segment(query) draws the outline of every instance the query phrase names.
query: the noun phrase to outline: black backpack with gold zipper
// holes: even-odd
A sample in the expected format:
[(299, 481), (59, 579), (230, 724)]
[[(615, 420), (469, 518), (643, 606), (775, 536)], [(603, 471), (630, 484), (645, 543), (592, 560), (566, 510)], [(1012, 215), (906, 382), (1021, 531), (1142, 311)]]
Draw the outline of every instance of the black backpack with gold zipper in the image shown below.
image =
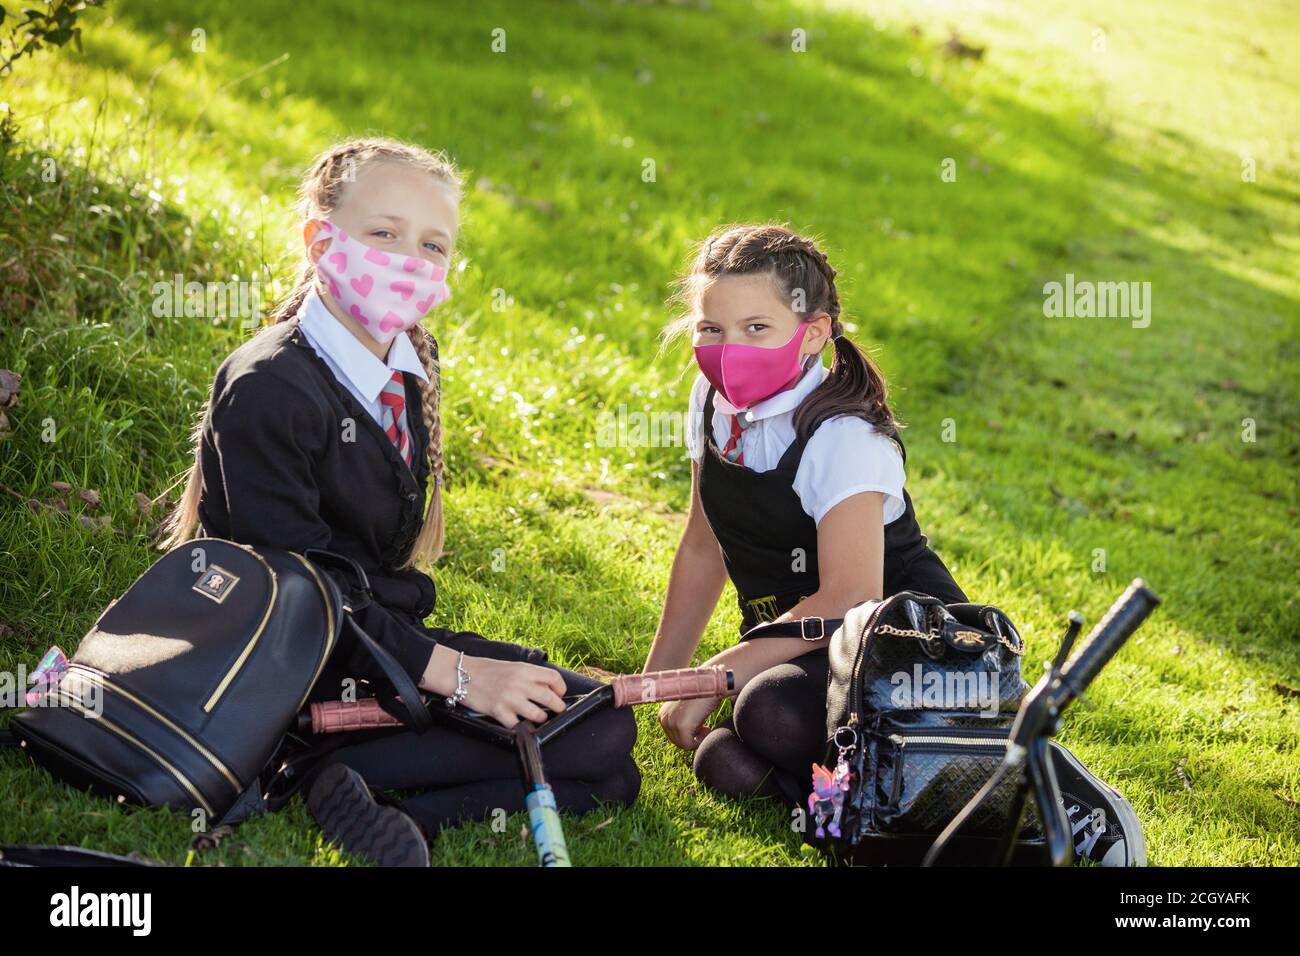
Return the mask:
[(413, 683), (397, 662), (353, 621), (349, 612), (370, 600), (365, 572), (348, 557), (311, 548), (304, 553), (242, 545), (222, 539), (199, 538), (175, 547), (144, 572), (120, 598), (111, 603), (80, 642), (65, 674), (40, 703), (14, 716), (8, 728), (28, 755), (62, 781), (131, 803), (205, 814), (207, 826), (232, 823), (264, 808), (263, 773), (279, 751), (346, 625), (380, 665), (393, 688), (380, 696), (385, 707), (419, 731), (432, 723), (424, 707), (401, 702), (421, 700)]

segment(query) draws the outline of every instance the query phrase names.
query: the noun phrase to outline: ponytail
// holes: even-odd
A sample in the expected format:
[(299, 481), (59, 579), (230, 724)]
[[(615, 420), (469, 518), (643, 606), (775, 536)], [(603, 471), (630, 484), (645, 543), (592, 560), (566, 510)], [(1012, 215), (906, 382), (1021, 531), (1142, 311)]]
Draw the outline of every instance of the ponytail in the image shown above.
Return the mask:
[[(198, 526), (198, 508), (202, 489), (201, 466), (201, 439), (211, 396), (211, 388), (208, 399), (198, 417), (191, 434), (194, 459), (188, 473), (180, 500), (161, 524), (158, 547), (168, 550), (179, 546), (193, 537)], [(299, 270), (290, 293), (276, 305), (270, 316), (271, 325), (287, 321), (296, 315), (311, 290), (313, 281), (311, 269), (304, 267)]]
[(314, 281), (314, 268), (305, 263), (297, 271), (290, 293), (278, 303), (271, 313), (270, 318), (270, 325), (278, 324), (289, 320), (296, 316), (308, 296), (312, 290)]
[(418, 323), (407, 332), (415, 348), (428, 377), (428, 382), (421, 382), (422, 412), (428, 435), (428, 458), (433, 484), (423, 522), (405, 562), (400, 567), (409, 568), (419, 561), (436, 561), (442, 554), (445, 532), (442, 492), (444, 466), (443, 459), (443, 443), (440, 410), (440, 370), (436, 340), (422, 324)]
[(864, 419), (888, 434), (897, 431), (898, 425), (887, 402), (887, 384), (883, 374), (871, 357), (843, 334), (841, 321), (836, 317), (832, 321), (833, 360), (827, 377), (799, 406), (794, 415), (794, 428), (799, 439), (807, 440), (823, 422), (837, 416), (848, 415)]

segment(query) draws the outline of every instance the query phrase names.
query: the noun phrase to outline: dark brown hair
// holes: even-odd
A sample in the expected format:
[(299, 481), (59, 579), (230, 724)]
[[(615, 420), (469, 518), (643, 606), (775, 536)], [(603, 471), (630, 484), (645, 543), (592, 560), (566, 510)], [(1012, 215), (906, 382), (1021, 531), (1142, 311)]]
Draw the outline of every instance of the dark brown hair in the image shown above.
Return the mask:
[(803, 308), (796, 310), (805, 319), (823, 311), (830, 317), (834, 353), (831, 367), (824, 382), (798, 406), (794, 420), (797, 437), (807, 440), (822, 422), (839, 415), (856, 415), (890, 434), (899, 426), (887, 402), (887, 382), (874, 360), (844, 335), (835, 271), (814, 241), (780, 225), (733, 225), (720, 228), (702, 242), (690, 267), (679, 280), (674, 299), (686, 306), (688, 313), (669, 324), (664, 331), (665, 343), (687, 332), (708, 284), (724, 276), (769, 275), (782, 295)]

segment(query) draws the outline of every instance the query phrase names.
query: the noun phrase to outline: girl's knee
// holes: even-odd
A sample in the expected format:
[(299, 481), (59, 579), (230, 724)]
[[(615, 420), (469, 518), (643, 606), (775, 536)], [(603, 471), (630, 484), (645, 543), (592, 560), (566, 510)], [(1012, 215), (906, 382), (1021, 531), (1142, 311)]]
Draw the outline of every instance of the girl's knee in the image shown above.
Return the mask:
[(774, 732), (779, 731), (780, 717), (784, 701), (776, 683), (761, 676), (750, 681), (736, 698), (733, 714), (733, 723), (737, 735), (744, 741), (759, 743), (772, 737)]
[(739, 737), (749, 746), (779, 763), (785, 762), (789, 751), (803, 752), (820, 749), (825, 739), (825, 696), (819, 685), (797, 668), (789, 664), (772, 669), (748, 683), (736, 700), (734, 715), (734, 726)]
[(605, 712), (598, 726), (600, 750), (610, 758), (631, 756), (637, 737), (638, 730), (635, 717), (631, 708), (620, 708)]
[(740, 797), (780, 795), (774, 779), (774, 768), (770, 762), (748, 748), (732, 730), (719, 727), (710, 733), (696, 750), (693, 766), (697, 778), (709, 788), (727, 797)]
[(626, 806), (632, 805), (638, 797), (642, 781), (641, 771), (633, 759), (629, 756), (625, 760), (617, 772), (598, 782), (594, 790), (594, 796), (603, 802), (620, 804)]
[(566, 747), (566, 765), (582, 768), (578, 774), (588, 778), (605, 777), (615, 768), (630, 760), (637, 736), (637, 724), (631, 708), (601, 711), (591, 715), (557, 740), (557, 744)]
[(693, 757), (692, 766), (696, 777), (704, 781), (710, 775), (713, 768), (728, 763), (735, 754), (735, 747), (742, 746), (735, 732), (729, 727), (719, 726), (710, 731), (696, 749)]

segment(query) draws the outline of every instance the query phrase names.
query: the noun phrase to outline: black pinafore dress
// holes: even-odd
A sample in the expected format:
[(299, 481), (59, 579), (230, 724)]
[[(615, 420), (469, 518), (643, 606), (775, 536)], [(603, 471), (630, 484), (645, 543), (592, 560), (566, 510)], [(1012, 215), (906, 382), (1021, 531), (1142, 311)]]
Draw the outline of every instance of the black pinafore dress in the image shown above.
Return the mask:
[[(774, 469), (760, 473), (726, 459), (711, 437), (716, 389), (710, 386), (703, 410), (704, 445), (697, 477), (701, 506), (720, 545), (727, 572), (736, 588), (742, 618), (741, 633), (761, 623), (775, 619), (818, 590), (817, 531), (814, 519), (804, 511), (793, 484), (807, 441), (796, 438)], [(964, 602), (968, 599), (937, 555), (931, 550), (918, 525), (910, 495), (904, 490), (905, 513), (884, 527), (884, 597), (909, 589), (936, 597), (947, 603)], [(906, 452), (896, 430), (889, 434), (906, 461)]]

